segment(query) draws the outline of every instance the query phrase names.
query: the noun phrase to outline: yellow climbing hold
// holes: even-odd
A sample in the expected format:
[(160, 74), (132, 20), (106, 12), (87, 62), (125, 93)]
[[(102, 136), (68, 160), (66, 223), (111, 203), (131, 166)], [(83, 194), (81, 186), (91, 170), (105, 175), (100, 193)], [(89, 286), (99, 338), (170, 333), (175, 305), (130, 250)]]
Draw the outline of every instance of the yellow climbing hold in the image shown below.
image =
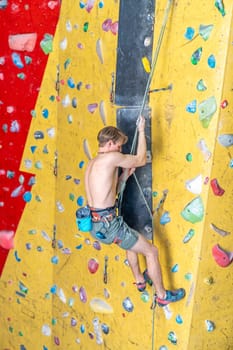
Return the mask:
[(151, 69), (150, 64), (150, 62), (148, 58), (144, 56), (142, 59), (142, 63), (145, 71), (148, 73), (150, 73)]

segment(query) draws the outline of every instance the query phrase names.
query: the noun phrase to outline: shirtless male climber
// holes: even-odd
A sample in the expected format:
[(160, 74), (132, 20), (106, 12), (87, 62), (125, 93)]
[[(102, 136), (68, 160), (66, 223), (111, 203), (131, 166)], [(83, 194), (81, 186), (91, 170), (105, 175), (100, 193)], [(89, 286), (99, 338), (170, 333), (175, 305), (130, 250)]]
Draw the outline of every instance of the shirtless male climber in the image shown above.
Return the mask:
[[(163, 282), (157, 247), (147, 241), (143, 235), (128, 226), (123, 220), (122, 216), (117, 216), (116, 200), (116, 196), (121, 185), (122, 181), (126, 181), (129, 176), (135, 171), (135, 168), (140, 167), (146, 164), (146, 149), (145, 126), (145, 119), (141, 116), (138, 121), (138, 138), (137, 151), (136, 155), (121, 153), (121, 146), (127, 142), (128, 138), (122, 131), (115, 127), (111, 126), (105, 127), (99, 131), (97, 138), (99, 146), (98, 155), (89, 162), (85, 174), (85, 185), (88, 205), (91, 211), (92, 224), (91, 235), (96, 239), (105, 244), (110, 244), (114, 243), (126, 251), (128, 261), (136, 282), (137, 289), (141, 292), (146, 289), (146, 282), (153, 284), (156, 292), (154, 302), (162, 307), (172, 302), (180, 301), (185, 295), (185, 290), (181, 288), (173, 291), (165, 290)], [(139, 266), (138, 254), (144, 255), (146, 260), (147, 269), (142, 273)], [(118, 168), (122, 168), (122, 174), (118, 177)]]

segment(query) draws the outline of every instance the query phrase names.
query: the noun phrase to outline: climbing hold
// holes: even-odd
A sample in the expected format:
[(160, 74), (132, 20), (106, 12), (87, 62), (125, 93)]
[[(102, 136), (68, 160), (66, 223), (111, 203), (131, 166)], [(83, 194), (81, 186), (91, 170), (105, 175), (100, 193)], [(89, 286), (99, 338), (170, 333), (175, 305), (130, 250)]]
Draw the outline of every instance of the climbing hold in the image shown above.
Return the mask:
[(23, 194), (23, 198), (25, 202), (30, 202), (32, 198), (32, 196), (31, 192), (28, 191)]
[(227, 100), (223, 100), (220, 105), (222, 109), (225, 109), (228, 105), (228, 101)]
[(19, 54), (15, 53), (11, 53), (13, 54), (11, 55), (13, 64), (18, 68), (20, 68), (20, 69), (24, 67), (24, 65), (21, 59)]
[(171, 343), (176, 345), (177, 343), (177, 337), (175, 333), (175, 332), (172, 331), (168, 333), (168, 339)]
[(108, 18), (109, 19), (107, 19), (103, 22), (102, 27), (103, 31), (109, 32), (107, 31), (111, 30), (112, 20)]
[(192, 273), (188, 273), (190, 272), (186, 273), (184, 276), (185, 280), (190, 281), (192, 280)]
[(104, 334), (109, 334), (110, 328), (107, 324), (103, 323), (101, 324), (101, 328)]
[(43, 38), (40, 43), (40, 46), (43, 51), (45, 54), (49, 54), (53, 49), (52, 45), (53, 41), (53, 36), (49, 34), (45, 34)]
[(179, 268), (179, 266), (180, 265), (176, 264), (171, 268), (171, 272), (176, 273), (174, 272), (178, 272)]
[(67, 83), (69, 87), (73, 89), (74, 87), (75, 89), (75, 84), (72, 77), (70, 77), (69, 79), (68, 77)]
[(208, 332), (210, 332), (214, 331), (215, 327), (215, 326), (214, 322), (209, 320), (205, 320), (205, 325)]
[(169, 216), (169, 211), (168, 213), (167, 211), (163, 213), (160, 219), (160, 224), (163, 225), (164, 225), (170, 222), (171, 220), (171, 218)]
[(104, 101), (100, 101), (99, 108), (100, 116), (104, 125), (108, 124), (107, 123), (106, 119), (106, 115)]
[(73, 317), (72, 316), (70, 323), (72, 327), (75, 327), (77, 324), (77, 320)]
[(79, 295), (81, 302), (86, 303), (87, 301), (87, 296), (85, 288), (81, 286), (79, 289)]
[(24, 193), (24, 189), (23, 185), (21, 185), (19, 186), (12, 191), (11, 196), (11, 197), (15, 198), (18, 197)]
[(203, 154), (205, 162), (206, 161), (207, 161), (211, 158), (212, 154), (209, 150), (206, 144), (204, 139), (200, 139), (197, 145), (197, 146), (201, 151)]
[(221, 14), (223, 16), (225, 16), (226, 12), (225, 14), (225, 10), (224, 5), (222, 0), (216, 0), (215, 2), (215, 6)]
[(44, 137), (44, 133), (41, 131), (35, 131), (34, 134), (34, 138), (37, 139), (43, 139)]
[(80, 331), (82, 334), (85, 333), (85, 326), (82, 324), (80, 327)]
[(53, 256), (51, 259), (51, 263), (56, 264), (54, 265), (58, 264), (59, 260), (58, 256)]
[(123, 308), (128, 312), (132, 312), (134, 310), (134, 306), (130, 298), (128, 297), (127, 297), (123, 300), (122, 304)]
[(186, 181), (185, 184), (186, 189), (192, 193), (196, 194), (200, 194), (202, 191), (202, 189), (203, 179), (201, 174), (196, 177), (192, 179)]
[(8, 39), (8, 43), (11, 50), (22, 51), (26, 51), (31, 52), (34, 50), (36, 43), (37, 37), (37, 33), (24, 33), (26, 34), (21, 34), (9, 35)]
[(195, 234), (195, 230), (194, 229), (190, 229), (186, 235), (185, 236), (183, 240), (183, 243), (188, 243), (194, 235)]
[(112, 306), (105, 301), (99, 298), (93, 298), (90, 302), (90, 306), (93, 311), (97, 313), (107, 314), (112, 313), (113, 313), (113, 309)]
[(176, 321), (178, 324), (182, 324), (183, 322), (182, 316), (178, 314), (176, 317)]
[(199, 48), (192, 54), (191, 58), (191, 62), (193, 65), (197, 65), (201, 58), (202, 53), (202, 49), (201, 47)]
[(222, 267), (226, 267), (231, 264), (231, 263), (233, 259), (233, 252), (228, 252), (224, 250), (217, 244), (212, 248), (212, 254), (217, 264)]
[(47, 336), (51, 336), (51, 332), (52, 334), (51, 329), (49, 326), (50, 325), (44, 324), (42, 327), (41, 331), (43, 335)]
[(103, 1), (99, 1), (98, 7), (101, 8), (105, 7), (104, 6), (104, 2)]
[(89, 14), (92, 9), (94, 5), (95, 0), (87, 0), (85, 7), (86, 10)]
[(207, 88), (204, 81), (202, 80), (204, 79), (200, 79), (198, 82), (196, 87), (198, 91), (203, 91), (207, 90)]
[(195, 113), (196, 111), (197, 102), (198, 101), (195, 100), (191, 101), (191, 102), (187, 104), (186, 109), (187, 112), (191, 113)]
[(142, 301), (145, 302), (145, 303), (149, 301), (150, 297), (148, 292), (147, 291), (143, 291), (140, 296)]
[(98, 107), (98, 103), (92, 103), (88, 105), (88, 110), (90, 113), (94, 113), (97, 107)]
[(111, 25), (110, 29), (113, 35), (116, 35), (118, 32), (118, 27), (119, 25), (117, 20), (115, 23), (114, 21)]
[(189, 40), (193, 40), (192, 39), (194, 36), (195, 31), (192, 27), (188, 27), (187, 26), (186, 31), (184, 35), (185, 38)]
[(77, 108), (78, 102), (77, 103), (77, 99), (75, 96), (72, 100), (71, 104), (73, 108)]
[(99, 241), (94, 241), (93, 244), (93, 248), (99, 251), (100, 249), (101, 251), (101, 245)]
[(210, 181), (211, 187), (213, 191), (213, 193), (217, 196), (222, 196), (224, 194), (225, 190), (221, 188), (216, 178), (215, 178)]
[(98, 39), (96, 43), (96, 52), (101, 64), (103, 64), (103, 54), (102, 47), (102, 43), (101, 39)]
[(214, 55), (210, 55), (208, 58), (207, 63), (208, 61), (208, 66), (213, 69), (214, 67), (215, 69), (216, 64), (216, 60)]
[(231, 232), (226, 231), (219, 228), (215, 225), (212, 223), (211, 222), (210, 226), (212, 229), (223, 237), (224, 237), (230, 234)]
[(187, 153), (186, 156), (186, 160), (189, 162), (193, 161), (192, 160), (192, 154), (191, 153)]
[(208, 127), (213, 115), (216, 111), (217, 109), (217, 105), (216, 100), (214, 96), (213, 96), (209, 98), (208, 99), (201, 102), (198, 107), (199, 116), (199, 120), (201, 121), (203, 127), (206, 128)]
[(147, 57), (143, 57), (142, 59), (142, 63), (145, 71), (146, 73), (150, 73), (151, 70), (150, 63), (149, 59)]
[(199, 35), (206, 41), (209, 37), (211, 33), (214, 26), (212, 25), (200, 25), (199, 28)]
[(225, 147), (229, 147), (233, 145), (233, 134), (223, 134), (218, 136), (218, 141), (221, 145)]
[(99, 265), (99, 264), (97, 260), (93, 258), (91, 258), (88, 262), (88, 268), (89, 272), (93, 274), (96, 273), (97, 269), (98, 271)]
[(0, 230), (0, 246), (5, 249), (9, 250), (14, 248), (14, 240), (13, 242), (14, 235), (14, 231), (8, 230)]
[(62, 288), (57, 288), (57, 295), (61, 301), (65, 304), (66, 304), (66, 297)]
[(49, 114), (49, 113), (48, 109), (43, 109), (42, 111), (42, 115), (46, 120), (48, 118)]
[(94, 333), (96, 337), (96, 343), (99, 345), (103, 344), (102, 333), (102, 329), (98, 318), (96, 318), (98, 317), (94, 318), (92, 322), (94, 327)]
[(204, 209), (203, 202), (200, 196), (198, 196), (189, 203), (186, 206), (181, 213), (181, 216), (186, 220), (192, 223), (196, 223), (202, 220), (204, 215)]
[(67, 94), (62, 101), (63, 108), (64, 107), (68, 107), (71, 103), (71, 101), (69, 95)]

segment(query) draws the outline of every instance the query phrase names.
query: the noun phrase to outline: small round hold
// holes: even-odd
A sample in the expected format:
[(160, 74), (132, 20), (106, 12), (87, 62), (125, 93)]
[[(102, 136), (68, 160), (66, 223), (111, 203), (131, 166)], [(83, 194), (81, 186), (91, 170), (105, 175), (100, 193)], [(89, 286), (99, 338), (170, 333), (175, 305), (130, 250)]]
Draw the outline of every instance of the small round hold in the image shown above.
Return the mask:
[(144, 46), (147, 47), (151, 45), (151, 37), (145, 37), (144, 42)]
[(228, 106), (228, 101), (227, 100), (223, 100), (221, 103), (221, 108), (224, 109)]

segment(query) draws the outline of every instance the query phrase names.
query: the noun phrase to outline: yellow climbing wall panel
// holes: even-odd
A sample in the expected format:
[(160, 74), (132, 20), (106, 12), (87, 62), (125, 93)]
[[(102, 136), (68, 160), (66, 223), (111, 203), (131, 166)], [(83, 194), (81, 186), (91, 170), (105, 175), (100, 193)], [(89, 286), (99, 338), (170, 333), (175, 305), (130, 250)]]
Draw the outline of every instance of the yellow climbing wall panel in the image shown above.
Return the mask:
[[(7, 316), (0, 335), (1, 349), (84, 349), (153, 349), (166, 350), (175, 347), (180, 350), (233, 349), (231, 333), (233, 320), (231, 307), (232, 266), (220, 267), (231, 262), (232, 230), (232, 149), (229, 143), (225, 147), (222, 140), (231, 143), (232, 135), (232, 88), (231, 68), (233, 56), (232, 47), (232, 5), (230, 0), (224, 2), (226, 15), (222, 15), (213, 2), (176, 1), (172, 5), (150, 90), (172, 86), (170, 90), (150, 93), (150, 106), (152, 110), (153, 208), (157, 207), (164, 191), (168, 191), (167, 198), (155, 216), (154, 242), (159, 248), (165, 286), (169, 288), (185, 287), (187, 294), (185, 300), (164, 308), (150, 309), (153, 293), (152, 287), (147, 288), (148, 294), (137, 293), (124, 253), (116, 246), (103, 246), (94, 241), (89, 234), (79, 233), (75, 221), (75, 210), (86, 202), (83, 179), (87, 160), (96, 155), (96, 132), (105, 125), (116, 125), (116, 107), (113, 101), (117, 40), (116, 28), (120, 1), (109, 0), (104, 2), (97, 1), (89, 12), (77, 2), (69, 1), (63, 2), (59, 22), (42, 84), (22, 162), (22, 170), (36, 173), (36, 182), (32, 189), (33, 200), (26, 207), (16, 234), (15, 247), (9, 254), (1, 279), (1, 312)], [(167, 4), (166, 0), (156, 1), (154, 44), (155, 49)], [(41, 130), (46, 137), (36, 140), (38, 149), (32, 154), (29, 148), (36, 143), (33, 134)], [(41, 118), (41, 111), (46, 107), (49, 111), (49, 119)], [(219, 254), (217, 264), (212, 253), (213, 246)], [(16, 292), (22, 290), (24, 285), (27, 290), (24, 297)], [(224, 260), (221, 248), (229, 253)], [(146, 265), (141, 258), (142, 269)], [(104, 281), (104, 270), (108, 279)], [(108, 30), (102, 25), (108, 23)]]

